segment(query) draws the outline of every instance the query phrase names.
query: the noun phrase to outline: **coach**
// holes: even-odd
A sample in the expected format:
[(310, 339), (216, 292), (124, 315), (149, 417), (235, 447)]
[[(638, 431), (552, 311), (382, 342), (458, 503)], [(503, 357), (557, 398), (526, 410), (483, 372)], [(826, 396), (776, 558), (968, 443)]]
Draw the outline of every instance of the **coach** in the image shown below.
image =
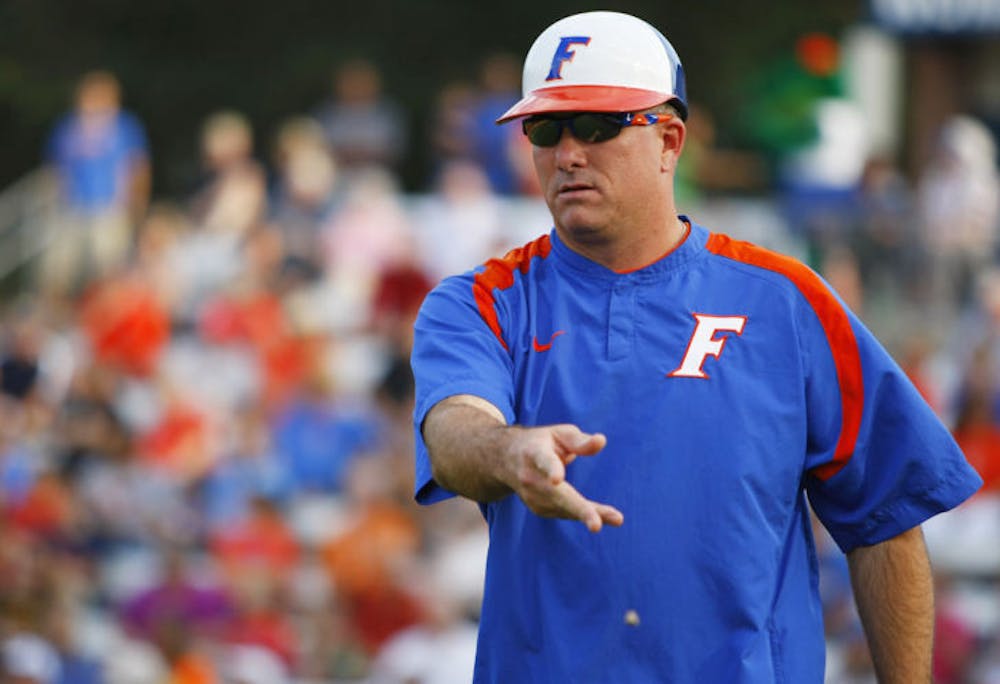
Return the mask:
[(541, 33), (526, 56), (522, 99), (499, 120), (519, 120), (533, 147), (534, 163), (555, 225), (551, 232), (464, 275), (446, 279), (427, 297), (416, 323), (412, 362), (416, 377), (416, 498), (427, 504), (458, 493), (480, 503), (491, 534), (474, 681), (502, 683), (661, 682), (820, 684), (824, 676), (824, 642), (810, 508), (848, 556), (855, 594), (881, 683), (930, 682), (933, 617), (932, 576), (919, 524), (969, 497), (981, 484), (944, 427), (877, 341), (813, 271), (791, 259), (727, 237), (676, 213), (672, 183), (685, 138), (685, 77), (676, 52), (656, 29), (633, 16), (593, 11), (560, 20)]

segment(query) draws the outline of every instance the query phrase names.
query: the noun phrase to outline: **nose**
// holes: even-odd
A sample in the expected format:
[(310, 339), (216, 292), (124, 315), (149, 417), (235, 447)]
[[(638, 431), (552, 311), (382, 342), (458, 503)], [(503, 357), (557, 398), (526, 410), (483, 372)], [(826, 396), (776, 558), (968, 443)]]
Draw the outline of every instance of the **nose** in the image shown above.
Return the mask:
[(569, 169), (581, 167), (586, 165), (586, 155), (585, 144), (579, 140), (565, 127), (561, 132), (561, 137), (553, 149), (557, 168), (564, 171)]

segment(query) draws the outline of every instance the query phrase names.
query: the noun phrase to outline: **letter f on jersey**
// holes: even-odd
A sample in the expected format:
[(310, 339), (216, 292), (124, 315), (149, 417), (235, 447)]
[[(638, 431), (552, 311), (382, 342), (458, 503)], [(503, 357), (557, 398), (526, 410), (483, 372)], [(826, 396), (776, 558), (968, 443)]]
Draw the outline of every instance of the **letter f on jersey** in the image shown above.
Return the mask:
[(747, 318), (743, 316), (717, 316), (702, 314), (692, 314), (697, 323), (680, 366), (668, 374), (668, 377), (684, 377), (705, 379), (709, 377), (701, 368), (707, 356), (712, 356), (718, 359), (729, 336), (715, 337), (717, 332), (731, 332), (741, 336)]

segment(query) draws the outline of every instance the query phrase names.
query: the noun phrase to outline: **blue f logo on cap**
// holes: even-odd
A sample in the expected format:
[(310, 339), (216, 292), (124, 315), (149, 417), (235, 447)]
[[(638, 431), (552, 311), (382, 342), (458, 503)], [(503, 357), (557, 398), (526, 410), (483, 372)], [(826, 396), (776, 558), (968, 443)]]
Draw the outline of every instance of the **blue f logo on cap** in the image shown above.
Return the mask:
[(564, 63), (572, 60), (576, 52), (568, 48), (573, 45), (589, 45), (591, 38), (590, 36), (565, 36), (562, 37), (553, 57), (549, 73), (545, 81), (557, 80), (561, 79), (561, 70)]

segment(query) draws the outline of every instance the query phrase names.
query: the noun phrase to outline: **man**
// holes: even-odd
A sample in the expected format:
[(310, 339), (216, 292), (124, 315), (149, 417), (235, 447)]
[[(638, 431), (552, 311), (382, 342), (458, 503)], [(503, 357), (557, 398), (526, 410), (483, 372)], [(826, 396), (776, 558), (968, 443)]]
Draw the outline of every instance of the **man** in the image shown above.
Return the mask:
[(881, 682), (929, 682), (933, 611), (930, 569), (919, 523), (963, 501), (981, 485), (949, 435), (880, 345), (813, 272), (794, 260), (715, 234), (676, 213), (671, 184), (685, 136), (686, 102), (682, 67), (672, 47), (654, 27), (626, 14), (595, 12), (566, 17), (543, 32), (525, 58), (523, 98), (499, 120), (522, 119), (555, 230), (465, 276), (445, 280), (429, 295), (416, 322), (413, 361), (417, 384), (416, 498), (426, 504), (457, 493), (480, 502), (491, 533), (476, 669), (476, 682), (823, 682), (823, 628), (807, 499), (848, 557), (861, 614)]
[(60, 216), (51, 228), (51, 240), (43, 259), (41, 276), (43, 288), (50, 293), (61, 295), (95, 277), (107, 275), (124, 261), (131, 244), (133, 228), (144, 215), (149, 201), (151, 177), (148, 143), (144, 129), (137, 117), (121, 108), (121, 89), (118, 79), (108, 71), (91, 71), (81, 78), (76, 89), (74, 109), (58, 122), (47, 143), (46, 160), (58, 180), (60, 195)]

